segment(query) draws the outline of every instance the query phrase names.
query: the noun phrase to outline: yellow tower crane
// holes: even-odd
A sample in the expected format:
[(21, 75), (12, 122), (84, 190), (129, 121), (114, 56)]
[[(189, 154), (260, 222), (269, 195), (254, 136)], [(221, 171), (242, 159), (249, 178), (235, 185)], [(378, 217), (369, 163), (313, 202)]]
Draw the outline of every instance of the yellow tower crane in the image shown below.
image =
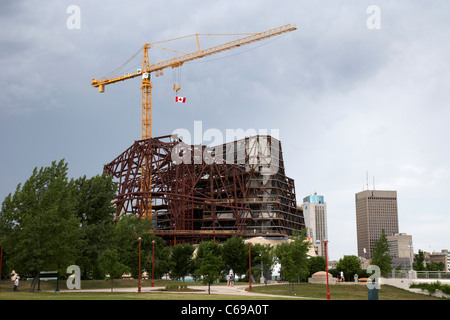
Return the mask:
[[(152, 87), (150, 74), (154, 72), (160, 73), (163, 69), (170, 67), (174, 68), (182, 66), (184, 63), (245, 45), (296, 30), (296, 26), (286, 25), (275, 28), (259, 33), (252, 33), (242, 38), (205, 49), (201, 49), (198, 38), (199, 34), (191, 35), (196, 37), (197, 45), (197, 50), (190, 53), (185, 53), (180, 56), (150, 65), (149, 56), (149, 47), (160, 48), (155, 45), (165, 41), (150, 43), (146, 43), (141, 50), (129, 59), (110, 76), (92, 80), (91, 85), (99, 88), (99, 92), (104, 93), (106, 85), (142, 76), (141, 93), (141, 139), (147, 139), (152, 137), (152, 112), (151, 91)], [(142, 68), (132, 73), (126, 73), (120, 76), (117, 75), (129, 61), (135, 57), (143, 49)], [(141, 191), (151, 191), (151, 172), (144, 172), (145, 163), (143, 163), (141, 175)], [(151, 199), (148, 200), (150, 204), (145, 211), (147, 217), (151, 216)], [(174, 86), (174, 90), (179, 90), (179, 87)], [(171, 51), (178, 52), (173, 50), (168, 50)], [(169, 49), (161, 48), (167, 50)]]

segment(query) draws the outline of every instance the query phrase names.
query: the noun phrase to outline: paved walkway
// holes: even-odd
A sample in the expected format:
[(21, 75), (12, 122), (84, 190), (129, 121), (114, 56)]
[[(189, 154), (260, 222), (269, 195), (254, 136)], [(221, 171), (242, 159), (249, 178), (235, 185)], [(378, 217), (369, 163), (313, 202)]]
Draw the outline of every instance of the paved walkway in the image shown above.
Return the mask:
[[(215, 285), (210, 287), (210, 293), (220, 295), (230, 295), (253, 296), (260, 296), (276, 298), (303, 299), (312, 299), (317, 300), (317, 298), (304, 297), (296, 296), (289, 296), (270, 294), (251, 292), (248, 291), (248, 285), (237, 285), (233, 286), (219, 285)], [(208, 294), (208, 286), (203, 286), (189, 285), (188, 288), (198, 290), (196, 291), (182, 292), (180, 291), (176, 293), (183, 294)], [(99, 289), (61, 290), (61, 292), (109, 292), (112, 290), (110, 289)], [(165, 287), (142, 287), (140, 292), (152, 292), (157, 291), (161, 293), (175, 293), (172, 291), (160, 291)], [(116, 292), (138, 292), (137, 288), (114, 288), (113, 291)], [(260, 286), (264, 286), (264, 284), (252, 284), (252, 287)]]

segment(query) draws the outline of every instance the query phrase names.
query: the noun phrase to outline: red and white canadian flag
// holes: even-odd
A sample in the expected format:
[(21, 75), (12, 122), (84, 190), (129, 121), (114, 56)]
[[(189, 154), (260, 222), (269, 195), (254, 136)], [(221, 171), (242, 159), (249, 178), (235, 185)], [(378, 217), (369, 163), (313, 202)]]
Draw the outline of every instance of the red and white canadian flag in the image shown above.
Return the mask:
[(185, 103), (186, 102), (186, 98), (184, 97), (180, 97), (176, 96), (175, 99), (176, 102), (180, 102)]

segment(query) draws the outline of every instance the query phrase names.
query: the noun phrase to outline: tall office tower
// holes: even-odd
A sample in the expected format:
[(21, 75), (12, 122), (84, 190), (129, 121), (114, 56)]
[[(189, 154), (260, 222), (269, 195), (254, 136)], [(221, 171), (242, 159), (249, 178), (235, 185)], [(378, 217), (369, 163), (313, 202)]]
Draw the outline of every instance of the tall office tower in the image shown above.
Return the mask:
[(375, 244), (379, 239), (384, 228), (386, 235), (399, 234), (397, 199), (397, 191), (366, 190), (355, 194), (356, 212), (357, 238), (358, 256), (367, 258), (371, 258)]
[(326, 204), (324, 200), (324, 196), (319, 195), (315, 194), (304, 198), (302, 203), (304, 217), (305, 221), (305, 226), (307, 229), (307, 236), (311, 238), (315, 251), (317, 255), (324, 255), (324, 247), (323, 240), (328, 239), (327, 230), (327, 209)]

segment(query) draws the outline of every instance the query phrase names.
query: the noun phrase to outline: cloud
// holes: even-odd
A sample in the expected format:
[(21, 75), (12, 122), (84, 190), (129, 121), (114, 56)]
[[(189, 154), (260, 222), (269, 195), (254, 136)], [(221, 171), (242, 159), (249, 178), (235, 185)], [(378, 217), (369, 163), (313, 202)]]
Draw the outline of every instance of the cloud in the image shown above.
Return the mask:
[[(420, 228), (424, 210), (422, 197), (433, 198), (434, 211), (446, 217), (450, 150), (446, 148), (449, 129), (448, 89), (450, 82), (448, 53), (450, 48), (448, 41), (450, 3), (443, 1), (428, 3), (401, 1), (377, 1), (381, 11), (381, 30), (371, 30), (366, 27), (368, 1), (324, 1), (319, 4), (309, 1), (197, 1), (186, 3), (175, 1), (110, 1), (106, 3), (87, 1), (36, 1), (1, 2), (0, 15), (0, 66), (2, 74), (0, 81), (0, 149), (7, 150), (2, 163), (0, 195), (6, 195), (37, 166), (65, 156), (74, 176), (95, 174), (140, 136), (140, 79), (107, 86), (105, 94), (90, 86), (90, 79), (108, 74), (147, 43), (197, 33), (233, 33), (258, 32), (289, 23), (299, 28), (294, 32), (184, 65), (181, 69), (181, 91), (188, 103), (174, 104), (173, 73), (169, 68), (163, 77), (153, 77), (153, 132), (155, 136), (168, 134), (178, 128), (192, 129), (195, 120), (203, 121), (203, 129), (216, 128), (222, 131), (233, 128), (279, 130), (287, 175), (295, 179), (298, 202), (315, 189), (328, 200), (329, 228), (335, 256), (357, 249), (353, 233), (342, 233), (340, 223), (344, 221), (349, 230), (354, 227), (354, 194), (366, 186), (366, 171), (376, 178), (376, 187), (398, 190), (402, 226), (422, 243), (433, 234)], [(67, 7), (76, 3), (81, 9), (81, 30), (69, 30), (66, 25)], [(202, 37), (201, 48), (225, 41), (229, 38)], [(160, 50), (151, 50), (151, 57), (156, 62), (171, 56)], [(196, 41), (179, 42), (179, 49), (196, 49)], [(441, 228), (435, 218), (432, 225)]]

